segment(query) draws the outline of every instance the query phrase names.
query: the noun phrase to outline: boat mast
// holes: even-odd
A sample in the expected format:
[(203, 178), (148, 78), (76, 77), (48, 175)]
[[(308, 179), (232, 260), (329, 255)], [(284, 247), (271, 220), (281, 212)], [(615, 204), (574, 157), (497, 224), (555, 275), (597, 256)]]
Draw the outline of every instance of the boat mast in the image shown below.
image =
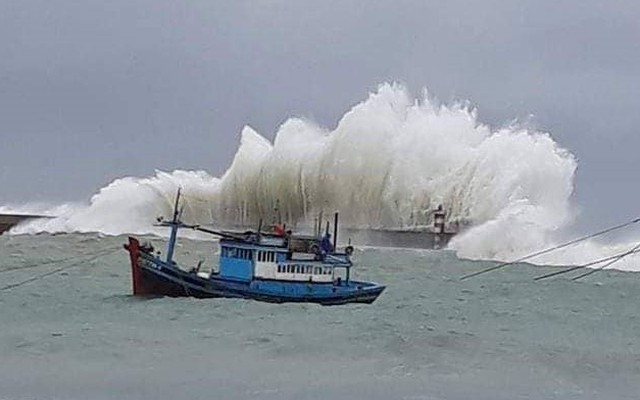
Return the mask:
[(179, 187), (177, 194), (175, 202), (173, 214), (173, 218), (170, 224), (171, 228), (170, 238), (167, 247), (166, 263), (171, 264), (177, 237), (177, 233), (179, 225), (179, 205), (180, 193), (181, 191)]

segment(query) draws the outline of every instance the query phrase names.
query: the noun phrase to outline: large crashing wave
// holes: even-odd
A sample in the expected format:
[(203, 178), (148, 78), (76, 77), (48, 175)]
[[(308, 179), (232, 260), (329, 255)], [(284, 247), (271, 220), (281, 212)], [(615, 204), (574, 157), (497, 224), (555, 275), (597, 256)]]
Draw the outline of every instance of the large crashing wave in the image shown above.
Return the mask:
[(243, 128), (239, 148), (231, 165), (220, 179), (201, 171), (157, 172), (155, 177), (118, 179), (94, 195), (88, 207), (76, 207), (52, 221), (39, 221), (19, 228), (17, 232), (54, 231), (98, 231), (110, 234), (129, 232), (154, 232), (152, 225), (158, 215), (168, 216), (177, 188), (182, 187), (186, 201), (184, 220), (215, 225), (255, 225), (260, 218), (268, 222), (277, 218), (290, 224), (311, 223), (320, 211), (327, 213), (339, 210), (345, 225), (365, 227), (395, 227), (429, 224), (432, 209), (441, 204), (446, 209), (449, 222), (471, 221), (472, 227), (449, 244), (463, 256), (478, 258), (509, 258), (545, 246), (550, 233), (567, 224), (572, 216), (570, 203), (576, 162), (572, 154), (558, 146), (548, 134), (514, 124), (498, 129), (492, 129), (478, 121), (476, 110), (466, 103), (440, 104), (425, 94), (419, 99), (414, 99), (402, 85), (383, 84), (364, 101), (347, 112), (334, 130), (324, 129), (311, 122), (296, 118), (289, 119), (279, 128), (273, 144), (249, 127)]

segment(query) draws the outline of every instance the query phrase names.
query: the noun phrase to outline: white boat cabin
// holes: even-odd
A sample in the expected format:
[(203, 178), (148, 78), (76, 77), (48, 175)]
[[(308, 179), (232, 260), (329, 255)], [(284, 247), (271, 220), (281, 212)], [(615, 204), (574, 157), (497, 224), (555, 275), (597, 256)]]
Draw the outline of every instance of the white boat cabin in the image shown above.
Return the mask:
[(261, 279), (320, 283), (331, 283), (334, 278), (334, 266), (313, 259), (309, 254), (299, 253), (290, 253), (287, 249), (270, 247), (258, 247), (251, 248), (223, 243), (221, 247), (220, 262), (220, 275), (238, 279), (249, 280), (254, 278)]
[(296, 260), (294, 255), (287, 261), (287, 252), (270, 250), (256, 250), (254, 277), (264, 279), (312, 282), (333, 282), (333, 267), (318, 261), (311, 261), (302, 259)]

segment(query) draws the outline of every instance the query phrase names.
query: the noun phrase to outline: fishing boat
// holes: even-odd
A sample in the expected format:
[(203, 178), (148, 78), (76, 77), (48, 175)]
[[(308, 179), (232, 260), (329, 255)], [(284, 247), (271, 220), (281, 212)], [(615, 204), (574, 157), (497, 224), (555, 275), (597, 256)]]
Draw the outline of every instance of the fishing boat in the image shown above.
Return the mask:
[[(160, 220), (159, 225), (171, 228), (164, 259), (150, 244), (142, 244), (136, 237), (130, 237), (124, 247), (129, 253), (132, 271), (133, 295), (145, 296), (197, 297), (201, 298), (224, 297), (243, 298), (275, 303), (292, 302), (307, 302), (325, 305), (337, 305), (349, 303), (373, 303), (386, 287), (375, 283), (351, 279), (353, 246), (348, 245), (341, 251), (337, 250), (338, 214), (334, 216), (334, 234), (332, 243), (328, 223), (324, 235), (295, 235), (280, 225), (272, 232), (262, 232), (261, 228), (240, 232), (214, 230), (195, 225), (188, 225), (181, 222), (179, 209), (180, 195), (178, 191), (172, 221)], [(184, 270), (173, 258), (179, 229), (191, 229), (217, 236), (219, 240), (219, 266), (217, 271), (201, 272), (198, 267)]]

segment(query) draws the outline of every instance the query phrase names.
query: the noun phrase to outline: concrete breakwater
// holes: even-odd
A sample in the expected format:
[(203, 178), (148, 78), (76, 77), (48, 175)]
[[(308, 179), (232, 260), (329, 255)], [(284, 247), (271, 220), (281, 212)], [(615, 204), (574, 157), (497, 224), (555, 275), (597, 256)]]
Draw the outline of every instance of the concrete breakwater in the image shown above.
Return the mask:
[(23, 214), (0, 214), (0, 234), (2, 234), (21, 222), (31, 219), (44, 218), (52, 218), (48, 216), (39, 215)]

